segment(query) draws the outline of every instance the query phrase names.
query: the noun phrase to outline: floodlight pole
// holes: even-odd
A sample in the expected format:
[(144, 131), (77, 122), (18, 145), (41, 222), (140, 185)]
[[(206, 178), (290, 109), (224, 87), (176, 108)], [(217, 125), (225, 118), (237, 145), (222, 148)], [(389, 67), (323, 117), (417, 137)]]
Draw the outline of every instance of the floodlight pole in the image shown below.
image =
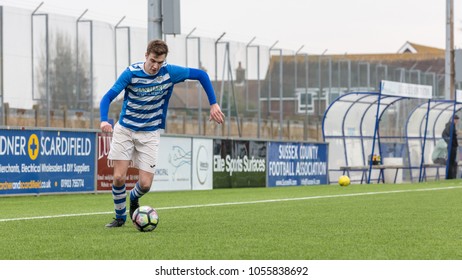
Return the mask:
[(446, 0), (446, 38), (445, 61), (445, 99), (451, 100), (455, 100), (454, 82), (455, 78), (454, 63), (454, 31), (453, 12), (454, 0)]
[(148, 0), (148, 41), (150, 41), (156, 39), (162, 39), (163, 35), (162, 30), (162, 0)]

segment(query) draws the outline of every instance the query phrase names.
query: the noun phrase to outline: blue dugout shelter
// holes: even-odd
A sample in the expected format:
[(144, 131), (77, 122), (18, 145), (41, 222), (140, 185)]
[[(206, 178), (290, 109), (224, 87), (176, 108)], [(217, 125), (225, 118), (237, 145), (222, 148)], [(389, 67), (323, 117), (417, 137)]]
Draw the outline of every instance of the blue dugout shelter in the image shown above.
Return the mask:
[[(447, 122), (453, 122), (455, 114), (462, 109), (462, 104), (458, 102), (446, 100), (430, 100), (428, 103), (417, 106), (414, 111), (410, 114), (406, 129), (408, 151), (411, 170), (411, 178), (418, 178), (419, 181), (423, 181), (428, 177), (446, 177), (448, 170), (449, 164), (447, 161), (446, 166), (439, 166), (432, 163), (432, 154), (438, 140), (442, 139), (442, 134)], [(450, 135), (452, 135), (452, 131), (456, 127), (452, 126)], [(451, 145), (448, 149), (449, 154), (451, 151)]]
[(432, 100), (432, 86), (408, 84), (388, 81), (381, 81), (380, 92), (354, 92), (343, 95), (332, 102), (324, 114), (322, 128), (324, 141), (329, 143), (329, 182), (336, 182), (341, 175), (347, 174), (353, 182), (369, 183), (390, 181), (398, 183), (404, 180), (413, 182), (425, 180), (427, 176), (437, 176), (440, 171), (443, 178), (445, 173), (444, 167), (433, 165), (431, 155), (436, 142), (440, 138), (446, 122), (451, 121), (455, 112), (462, 108), (456, 101), (438, 101)]

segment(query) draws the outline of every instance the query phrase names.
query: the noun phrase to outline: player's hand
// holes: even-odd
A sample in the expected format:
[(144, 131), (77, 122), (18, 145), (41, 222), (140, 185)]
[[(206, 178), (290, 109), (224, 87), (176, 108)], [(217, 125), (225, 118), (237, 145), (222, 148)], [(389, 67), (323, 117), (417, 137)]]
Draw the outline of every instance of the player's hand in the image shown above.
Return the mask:
[(214, 103), (216, 104), (211, 105), (210, 110), (210, 114), (209, 121), (213, 121), (212, 120), (219, 124), (221, 124), (224, 122), (225, 116), (221, 110), (219, 105), (217, 104), (219, 103)]
[(108, 133), (113, 132), (112, 126), (109, 122), (103, 121), (102, 121), (100, 125), (101, 131), (104, 132)]

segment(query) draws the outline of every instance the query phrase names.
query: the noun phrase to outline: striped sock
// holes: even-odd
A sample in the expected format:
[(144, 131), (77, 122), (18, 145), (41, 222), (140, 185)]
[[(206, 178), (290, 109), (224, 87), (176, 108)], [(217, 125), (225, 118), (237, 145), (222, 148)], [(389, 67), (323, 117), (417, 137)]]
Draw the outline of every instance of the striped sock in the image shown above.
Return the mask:
[(130, 192), (130, 200), (133, 201), (138, 201), (138, 199), (142, 197), (142, 196), (147, 193), (145, 192), (140, 188), (139, 182), (137, 182), (135, 186)]
[(112, 187), (112, 191), (115, 209), (116, 219), (121, 218), (125, 221), (126, 219), (126, 189), (125, 184), (119, 187), (118, 187), (114, 185)]

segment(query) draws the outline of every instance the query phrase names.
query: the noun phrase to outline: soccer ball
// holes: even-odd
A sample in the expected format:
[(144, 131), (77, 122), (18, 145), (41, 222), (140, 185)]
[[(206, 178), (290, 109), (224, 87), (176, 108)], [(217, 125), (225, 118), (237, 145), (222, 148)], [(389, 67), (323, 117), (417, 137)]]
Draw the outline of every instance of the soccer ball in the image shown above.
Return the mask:
[(350, 183), (350, 178), (348, 176), (344, 175), (342, 175), (341, 177), (340, 175), (338, 182), (340, 186), (345, 187), (349, 185)]
[(159, 222), (159, 217), (157, 211), (153, 208), (149, 206), (142, 206), (138, 208), (137, 208), (133, 214), (132, 218), (135, 228), (142, 232), (146, 232), (153, 231), (157, 226)]

